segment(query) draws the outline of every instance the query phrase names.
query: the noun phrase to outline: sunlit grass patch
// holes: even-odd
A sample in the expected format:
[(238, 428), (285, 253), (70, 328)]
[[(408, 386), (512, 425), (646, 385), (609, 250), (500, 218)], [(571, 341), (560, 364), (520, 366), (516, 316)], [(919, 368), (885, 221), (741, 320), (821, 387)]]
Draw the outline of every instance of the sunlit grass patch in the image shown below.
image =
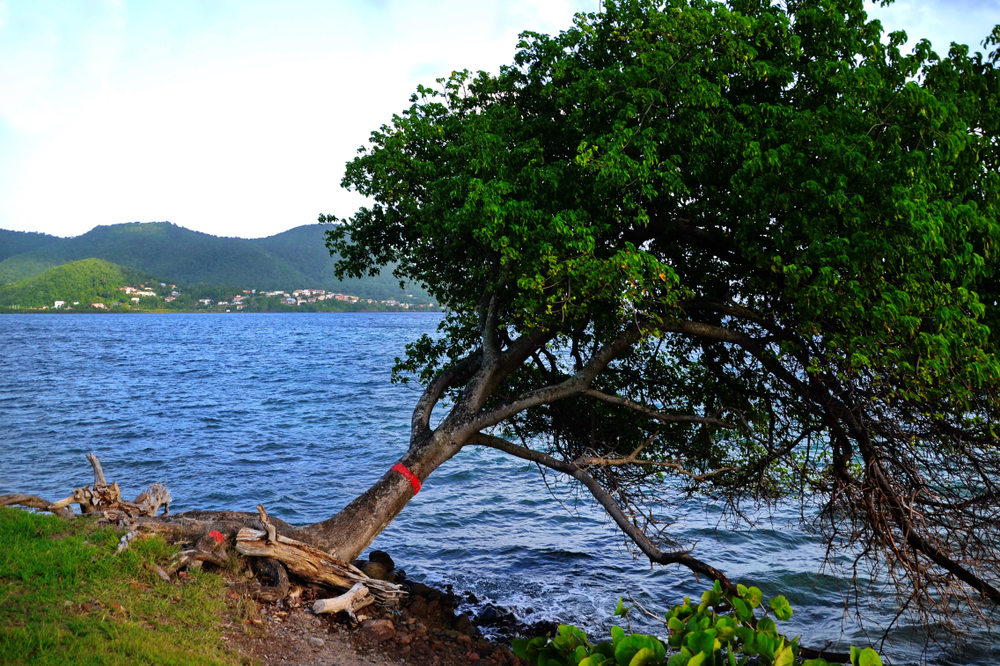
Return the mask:
[(116, 552), (120, 531), (96, 526), (89, 518), (68, 523), (52, 516), (35, 515), (17, 509), (0, 509), (0, 664), (60, 665), (113, 664), (188, 665), (239, 664), (239, 657), (225, 649), (220, 631), (226, 609), (225, 581), (221, 576), (194, 571), (181, 583), (169, 583), (160, 579), (151, 566), (165, 564), (176, 550), (157, 537), (134, 540), (127, 552)]

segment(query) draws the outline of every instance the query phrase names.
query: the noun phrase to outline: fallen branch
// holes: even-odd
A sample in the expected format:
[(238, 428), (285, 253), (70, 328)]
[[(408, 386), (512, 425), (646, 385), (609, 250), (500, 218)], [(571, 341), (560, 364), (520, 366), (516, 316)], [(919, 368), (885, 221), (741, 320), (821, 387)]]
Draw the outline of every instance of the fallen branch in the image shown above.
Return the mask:
[(313, 606), (313, 613), (318, 614), (335, 613), (343, 611), (348, 613), (352, 620), (357, 621), (355, 613), (359, 610), (370, 605), (375, 602), (375, 598), (371, 595), (369, 590), (364, 583), (358, 582), (347, 592), (337, 597), (325, 599), (318, 599)]
[(24, 494), (10, 494), (0, 496), (0, 507), (7, 506), (21, 506), (38, 509), (44, 511), (49, 511), (64, 519), (71, 519), (75, 517), (75, 513), (71, 509), (64, 507), (53, 507), (52, 503), (44, 499), (37, 496)]
[(274, 541), (267, 541), (267, 531), (244, 528), (238, 532), (236, 539), (236, 548), (239, 553), (247, 556), (272, 558), (284, 564), (291, 573), (305, 580), (336, 588), (349, 589), (359, 582), (365, 585), (378, 603), (388, 606), (395, 606), (405, 594), (401, 586), (371, 578), (355, 567), (347, 563), (337, 560), (324, 551), (304, 543), (277, 534)]

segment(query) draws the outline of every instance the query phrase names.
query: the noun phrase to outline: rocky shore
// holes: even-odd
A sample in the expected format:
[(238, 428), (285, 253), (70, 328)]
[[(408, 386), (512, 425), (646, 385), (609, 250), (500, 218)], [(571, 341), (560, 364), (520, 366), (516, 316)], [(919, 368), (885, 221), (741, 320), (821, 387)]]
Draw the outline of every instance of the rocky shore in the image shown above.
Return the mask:
[(368, 607), (358, 612), (355, 621), (344, 612), (333, 615), (314, 615), (311, 610), (314, 600), (330, 593), (318, 587), (296, 585), (285, 599), (269, 603), (257, 603), (256, 614), (245, 621), (232, 623), (232, 630), (226, 637), (228, 645), (244, 656), (245, 663), (266, 666), (371, 666), (480, 664), (484, 666), (519, 666), (525, 664), (510, 651), (510, 638), (545, 634), (555, 629), (553, 624), (523, 625), (509, 612), (489, 604), (482, 604), (472, 594), (457, 594), (450, 588), (440, 590), (407, 579), (404, 571), (397, 569), (385, 553), (376, 551), (370, 556), (378, 562), (354, 562), (370, 576), (389, 579), (402, 584), (408, 593), (403, 603), (397, 608)]

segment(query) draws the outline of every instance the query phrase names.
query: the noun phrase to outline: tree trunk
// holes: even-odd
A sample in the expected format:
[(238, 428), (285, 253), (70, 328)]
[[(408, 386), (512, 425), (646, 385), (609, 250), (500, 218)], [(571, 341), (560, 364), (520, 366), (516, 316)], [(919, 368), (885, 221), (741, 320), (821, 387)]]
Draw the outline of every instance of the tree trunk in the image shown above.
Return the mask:
[[(329, 519), (292, 530), (287, 535), (322, 549), (337, 559), (347, 562), (355, 560), (396, 517), (416, 494), (414, 484), (401, 472), (389, 469), (374, 485)], [(457, 453), (466, 439), (443, 424), (433, 435), (414, 443), (399, 462), (422, 483), (439, 466)]]

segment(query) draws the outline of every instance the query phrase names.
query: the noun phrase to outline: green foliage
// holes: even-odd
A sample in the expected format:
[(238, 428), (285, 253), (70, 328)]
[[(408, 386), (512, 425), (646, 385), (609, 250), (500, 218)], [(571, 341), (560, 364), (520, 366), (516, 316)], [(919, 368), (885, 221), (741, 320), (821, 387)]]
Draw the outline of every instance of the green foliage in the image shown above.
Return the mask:
[[(655, 637), (638, 634), (627, 635), (619, 626), (612, 626), (612, 641), (592, 644), (581, 630), (573, 626), (560, 625), (556, 636), (513, 640), (513, 651), (521, 658), (536, 666), (633, 666), (666, 664), (670, 666), (745, 666), (750, 663), (760, 666), (830, 666), (823, 658), (801, 660), (798, 639), (789, 639), (779, 633), (776, 623), (767, 617), (758, 618), (753, 610), (761, 606), (763, 596), (758, 588), (739, 585), (737, 595), (727, 594), (716, 581), (713, 588), (703, 593), (701, 603), (694, 605), (689, 597), (666, 613), (665, 617), (670, 633), (666, 646)], [(851, 647), (850, 657), (852, 666), (883, 666), (880, 657), (870, 647), (862, 650)], [(779, 620), (786, 621), (793, 611), (784, 596), (777, 596), (768, 601)], [(620, 601), (616, 615), (625, 614)]]
[(150, 564), (164, 564), (176, 551), (158, 537), (133, 541), (130, 549), (119, 555), (116, 548), (120, 532), (95, 527), (91, 520), (79, 519), (68, 524), (52, 516), (42, 516), (0, 507), (0, 599), (0, 663), (37, 666), (71, 664), (78, 665), (216, 665), (241, 663), (239, 658), (224, 647), (220, 626), (226, 606), (224, 581), (216, 575), (193, 571), (190, 581), (180, 586), (163, 582), (149, 569)]

